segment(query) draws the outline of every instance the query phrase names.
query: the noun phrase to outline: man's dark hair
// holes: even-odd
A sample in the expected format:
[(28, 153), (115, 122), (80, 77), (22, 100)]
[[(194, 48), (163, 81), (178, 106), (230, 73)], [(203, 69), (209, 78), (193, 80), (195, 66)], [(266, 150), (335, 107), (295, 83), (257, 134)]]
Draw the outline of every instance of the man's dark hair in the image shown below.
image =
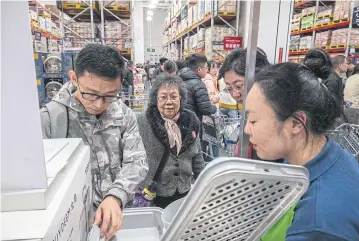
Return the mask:
[(201, 64), (207, 64), (207, 59), (205, 55), (197, 53), (193, 54), (188, 57), (188, 67), (193, 70), (195, 70), (200, 67)]
[(168, 59), (166, 57), (162, 57), (158, 60), (160, 61), (160, 65), (163, 65)]
[(121, 76), (124, 69), (124, 61), (118, 52), (114, 49), (108, 46), (97, 44), (88, 44), (81, 50), (77, 56), (75, 63), (75, 73), (78, 78), (84, 75), (86, 71), (97, 76), (105, 79), (106, 80), (112, 80), (116, 79)]
[(336, 68), (340, 65), (344, 63), (346, 58), (345, 57), (344, 55), (340, 55), (332, 57), (331, 61), (334, 69)]
[(164, 63), (163, 67), (164, 65), (164, 71), (167, 73), (171, 74), (176, 73), (178, 69), (176, 63), (174, 61), (168, 60)]
[[(233, 71), (237, 74), (241, 76), (245, 76), (246, 65), (247, 49), (237, 49), (233, 51), (225, 58), (225, 59), (223, 64), (220, 70), (220, 76), (224, 76), (225, 73), (229, 71)], [(255, 69), (255, 73), (257, 73), (264, 67), (270, 64), (265, 53), (262, 49), (258, 48), (257, 47), (256, 60)]]
[(355, 74), (359, 74), (359, 65), (355, 65), (353, 72), (353, 76)]
[(178, 70), (179, 71), (184, 68), (187, 67), (186, 64), (185, 60), (176, 60), (175, 62), (177, 66)]

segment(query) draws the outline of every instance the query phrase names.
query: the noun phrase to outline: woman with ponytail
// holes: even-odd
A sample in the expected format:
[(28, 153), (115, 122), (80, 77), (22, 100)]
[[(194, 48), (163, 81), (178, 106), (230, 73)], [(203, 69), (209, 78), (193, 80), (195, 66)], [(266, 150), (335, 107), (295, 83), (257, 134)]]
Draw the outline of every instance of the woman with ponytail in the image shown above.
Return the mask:
[(338, 107), (327, 87), (320, 81), (327, 79), (332, 70), (329, 58), (324, 51), (312, 49), (305, 60), (303, 65), (292, 63), (277, 64), (260, 71), (256, 76), (254, 85), (248, 94), (245, 107), (248, 114), (248, 119), (245, 130), (260, 158), (271, 160), (283, 158), (287, 164), (303, 166), (309, 170), (310, 185), (307, 191), (287, 215), (291, 215), (289, 224), (278, 234), (273, 238), (271, 231), (262, 237), (262, 240), (291, 241), (313, 240), (317, 241), (346, 240), (359, 240), (359, 165), (353, 157), (325, 135), (334, 123)]

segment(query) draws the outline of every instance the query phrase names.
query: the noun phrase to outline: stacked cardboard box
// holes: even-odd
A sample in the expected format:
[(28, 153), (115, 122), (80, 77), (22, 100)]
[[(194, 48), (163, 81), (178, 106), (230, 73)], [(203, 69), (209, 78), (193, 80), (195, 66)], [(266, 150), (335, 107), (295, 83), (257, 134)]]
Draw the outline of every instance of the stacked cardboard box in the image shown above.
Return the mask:
[(300, 29), (300, 23), (292, 23), (291, 26), (291, 31), (298, 30)]
[(314, 15), (315, 11), (315, 6), (312, 7), (304, 8), (301, 13), (301, 15), (302, 17), (310, 15)]
[(351, 45), (359, 45), (359, 29), (355, 28), (354, 27), (351, 31), (350, 42)]
[(333, 5), (329, 5), (327, 6), (319, 6), (318, 9), (317, 18), (323, 18), (321, 17), (331, 16), (333, 13)]
[(309, 15), (311, 16), (302, 17), (301, 22), (301, 29), (303, 29), (313, 27), (314, 15)]
[(205, 0), (205, 15), (213, 13), (212, 12), (212, 7), (213, 1), (211, 0)]
[(330, 45), (331, 40), (332, 32), (331, 30), (327, 31), (321, 32), (316, 33), (315, 40), (315, 47), (318, 48), (324, 48), (329, 45)]
[(334, 21), (339, 20), (345, 19), (350, 17), (350, 1), (348, 0), (336, 0), (334, 10), (334, 15), (333, 19)]
[(312, 40), (312, 36), (308, 36), (304, 37), (301, 37), (299, 43), (299, 49), (309, 49), (311, 48)]
[(291, 36), (290, 41), (290, 45), (289, 49), (292, 50), (298, 50), (299, 48), (300, 36), (298, 35), (294, 36)]
[(197, 3), (198, 9), (198, 19), (199, 21), (203, 19), (205, 16), (205, 0), (199, 0), (198, 5)]
[(332, 46), (341, 45), (345, 45), (347, 43), (348, 31), (349, 31), (348, 28), (344, 28), (346, 29), (342, 29), (334, 30), (332, 32), (332, 36), (330, 45)]
[(187, 16), (188, 20), (188, 26), (192, 26), (194, 24), (193, 19), (193, 8), (191, 5), (188, 9), (188, 18)]
[(300, 12), (299, 14), (294, 14), (292, 20), (293, 23), (300, 22), (302, 16)]
[(223, 61), (224, 56), (225, 56), (229, 53), (223, 49), (223, 41), (225, 36), (234, 36), (235, 33), (233, 29), (226, 27), (218, 26), (214, 26), (212, 32), (211, 28), (206, 28), (205, 33), (205, 49), (206, 57), (209, 59), (219, 61)]
[(237, 1), (235, 0), (220, 0), (218, 1), (217, 12), (232, 13), (236, 13), (236, 5)]
[(105, 0), (104, 3), (105, 6), (110, 7), (118, 7), (122, 9), (127, 9), (125, 8), (129, 9), (130, 1), (118, 0), (110, 0), (112, 1)]
[(198, 22), (200, 20), (198, 14), (198, 4), (197, 4), (193, 6), (193, 22), (194, 24)]

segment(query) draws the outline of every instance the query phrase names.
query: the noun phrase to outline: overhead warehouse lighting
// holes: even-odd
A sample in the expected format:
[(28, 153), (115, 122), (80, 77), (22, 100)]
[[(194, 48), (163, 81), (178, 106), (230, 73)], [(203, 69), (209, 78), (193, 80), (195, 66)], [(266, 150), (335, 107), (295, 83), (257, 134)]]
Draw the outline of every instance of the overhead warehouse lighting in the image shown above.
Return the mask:
[(148, 16), (153, 16), (153, 11), (152, 10), (148, 10), (147, 13)]
[(155, 9), (156, 5), (151, 3), (150, 5), (149, 3), (149, 9)]
[(152, 17), (151, 16), (147, 16), (146, 20), (148, 21), (152, 21)]

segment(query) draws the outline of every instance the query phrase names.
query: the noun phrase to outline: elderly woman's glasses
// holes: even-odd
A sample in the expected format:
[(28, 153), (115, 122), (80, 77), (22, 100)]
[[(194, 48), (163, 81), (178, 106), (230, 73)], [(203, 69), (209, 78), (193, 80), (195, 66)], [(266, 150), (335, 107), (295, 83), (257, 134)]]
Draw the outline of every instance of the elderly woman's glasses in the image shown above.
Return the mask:
[(230, 86), (226, 86), (223, 90), (223, 92), (228, 93), (234, 92), (238, 93), (242, 93), (244, 88), (244, 84), (241, 85), (233, 86), (234, 87)]
[(108, 95), (104, 96), (91, 93), (83, 92), (81, 91), (80, 86), (81, 85), (78, 85), (79, 91), (81, 94), (83, 99), (91, 101), (96, 101), (102, 98), (104, 102), (110, 103), (117, 102), (120, 98), (121, 97), (117, 95), (117, 96)]
[(169, 100), (174, 101), (172, 102), (176, 102), (180, 100), (180, 96), (159, 96), (158, 99), (158, 101), (164, 103), (168, 101)]

